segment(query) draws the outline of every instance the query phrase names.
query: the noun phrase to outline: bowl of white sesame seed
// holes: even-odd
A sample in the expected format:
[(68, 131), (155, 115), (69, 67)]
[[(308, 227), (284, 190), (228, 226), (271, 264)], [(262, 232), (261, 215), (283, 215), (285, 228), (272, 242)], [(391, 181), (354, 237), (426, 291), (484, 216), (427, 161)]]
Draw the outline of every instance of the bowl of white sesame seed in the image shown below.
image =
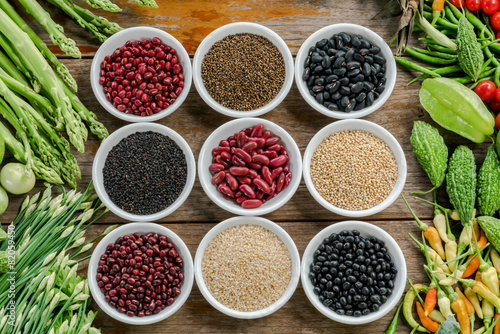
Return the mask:
[(382, 127), (372, 122), (357, 119), (353, 120), (343, 120), (332, 123), (321, 130), (312, 138), (305, 152), (303, 162), (303, 174), (305, 183), (313, 198), (326, 209), (340, 215), (350, 217), (363, 217), (375, 214), (389, 207), (400, 194), (406, 181), (407, 167), (405, 156), (401, 146), (391, 133)]

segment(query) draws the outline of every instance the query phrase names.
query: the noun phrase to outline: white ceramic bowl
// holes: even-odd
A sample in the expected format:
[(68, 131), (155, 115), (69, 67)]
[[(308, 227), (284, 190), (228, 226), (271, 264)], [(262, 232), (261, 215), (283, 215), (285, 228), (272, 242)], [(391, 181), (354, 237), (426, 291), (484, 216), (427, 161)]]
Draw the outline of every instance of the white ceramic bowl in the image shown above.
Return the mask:
[[(196, 165), (194, 157), (188, 143), (175, 131), (163, 125), (152, 123), (134, 123), (123, 127), (115, 131), (107, 138), (102, 142), (94, 158), (92, 169), (92, 178), (94, 187), (97, 194), (106, 207), (121, 218), (131, 221), (153, 221), (158, 220), (167, 216), (176, 210), (186, 200), (190, 193), (194, 184), (196, 172)], [(103, 181), (103, 175), (102, 171), (107, 157), (112, 148), (116, 145), (123, 139), (137, 132), (145, 132), (152, 131), (168, 136), (181, 148), (184, 153), (187, 165), (187, 177), (185, 186), (179, 197), (169, 206), (163, 210), (153, 214), (147, 215), (139, 215), (130, 213), (123, 210), (113, 203), (106, 192)]]
[[(206, 140), (200, 151), (198, 159), (198, 176), (203, 189), (210, 199), (221, 208), (238, 215), (255, 215), (260, 216), (275, 211), (286, 203), (293, 195), (296, 191), (300, 183), (302, 170), (302, 163), (300, 151), (297, 145), (293, 139), (283, 128), (272, 122), (264, 119), (256, 118), (242, 118), (227, 122), (215, 130)], [(260, 123), (263, 124), (266, 130), (270, 130), (274, 136), (282, 137), (280, 143), (285, 147), (290, 158), (289, 164), (292, 177), (289, 186), (275, 197), (263, 204), (259, 208), (249, 209), (245, 209), (239, 204), (234, 201), (226, 200), (223, 196), (211, 182), (212, 174), (208, 169), (212, 162), (212, 149), (219, 146), (219, 142), (226, 139), (233, 134), (249, 127), (252, 127)]]
[[(304, 154), (303, 165), (304, 181), (309, 191), (315, 200), (325, 208), (337, 214), (349, 217), (363, 217), (375, 214), (389, 207), (397, 198), (400, 194), (405, 184), (407, 173), (407, 165), (404, 153), (400, 145), (391, 133), (382, 127), (370, 121), (353, 119), (355, 120), (343, 120), (332, 123), (320, 130), (311, 140), (308, 145)], [(379, 204), (369, 209), (354, 211), (343, 209), (333, 205), (320, 195), (313, 184), (310, 173), (311, 160), (317, 148), (322, 142), (326, 138), (334, 133), (343, 131), (345, 130), (362, 130), (370, 133), (382, 140), (387, 144), (394, 155), (398, 170), (398, 175), (394, 186), (388, 197)]]
[[(196, 252), (194, 265), (196, 283), (202, 294), (209, 303), (215, 308), (221, 312), (234, 318), (247, 319), (254, 319), (264, 317), (273, 313), (282, 307), (292, 296), (297, 286), (300, 275), (300, 259), (298, 251), (293, 240), (285, 230), (275, 223), (265, 218), (248, 216), (241, 216), (228, 219), (218, 224), (209, 231), (202, 240)], [(211, 241), (220, 233), (232, 227), (239, 225), (258, 225), (263, 227), (270, 231), (279, 237), (289, 251), (292, 264), (292, 272), (291, 279), (286, 290), (280, 298), (273, 304), (261, 310), (249, 312), (236, 311), (225, 306), (215, 299), (211, 294), (207, 288), (204, 281), (202, 271), (202, 259), (206, 248)]]
[[(193, 261), (189, 250), (181, 238), (164, 226), (148, 222), (139, 222), (137, 223), (130, 223), (121, 226), (111, 232), (101, 240), (94, 250), (90, 260), (88, 269), (89, 285), (93, 298), (102, 310), (111, 317), (124, 323), (135, 325), (145, 325), (155, 323), (163, 320), (169, 317), (182, 307), (189, 296), (193, 286), (194, 278)], [(151, 232), (166, 236), (174, 245), (176, 250), (183, 260), (183, 267), (184, 279), (181, 283), (181, 294), (175, 298), (175, 302), (157, 314), (143, 317), (130, 317), (125, 314), (119, 313), (116, 309), (112, 307), (104, 300), (104, 296), (97, 284), (96, 276), (98, 264), (101, 255), (105, 253), (108, 244), (113, 243), (119, 238), (125, 235), (130, 235), (135, 233), (144, 234)]]
[[(191, 86), (192, 78), (192, 70), (189, 56), (182, 44), (173, 36), (162, 30), (150, 27), (142, 26), (125, 29), (111, 36), (100, 46), (93, 59), (90, 74), (90, 79), (93, 92), (100, 104), (111, 114), (123, 120), (131, 122), (146, 122), (155, 121), (171, 114), (181, 105), (188, 95)], [(106, 99), (103, 90), (103, 86), (99, 84), (100, 70), (101, 63), (106, 56), (110, 55), (118, 48), (123, 47), (127, 41), (147, 39), (151, 39), (156, 36), (161, 39), (163, 44), (170, 46), (176, 50), (176, 54), (182, 67), (182, 72), (184, 75), (184, 86), (182, 92), (173, 104), (158, 113), (148, 116), (140, 116), (119, 111)]]
[[(255, 117), (265, 114), (279, 105), (287, 95), (291, 87), (293, 80), (293, 70), (294, 72), (293, 58), (287, 45), (280, 36), (270, 29), (259, 24), (246, 22), (239, 22), (225, 25), (217, 29), (208, 35), (200, 44), (195, 54), (193, 61), (193, 78), (196, 89), (204, 101), (215, 110), (227, 116), (239, 118), (240, 117)], [(201, 68), (204, 56), (215, 43), (230, 35), (238, 34), (240, 33), (249, 33), (262, 36), (266, 38), (276, 46), (283, 56), (286, 74), (283, 86), (275, 98), (265, 106), (251, 111), (241, 111), (233, 110), (223, 106), (214, 100), (205, 88), (201, 75)]]
[[(396, 64), (391, 49), (383, 39), (377, 34), (371, 30), (360, 25), (343, 23), (328, 26), (321, 29), (312, 34), (302, 45), (297, 55), (295, 65), (295, 81), (301, 94), (309, 105), (321, 113), (327, 116), (339, 119), (348, 119), (365, 117), (381, 107), (387, 100), (391, 94), (395, 85), (396, 79)], [(347, 113), (340, 111), (332, 111), (317, 102), (314, 97), (310, 94), (306, 83), (302, 78), (304, 70), (304, 64), (309, 48), (324, 38), (330, 38), (334, 34), (341, 32), (345, 32), (352, 35), (360, 35), (374, 45), (381, 49), (380, 53), (386, 60), (386, 76), (387, 80), (385, 90), (373, 104), (360, 110)]]
[[(382, 229), (369, 223), (358, 221), (345, 221), (333, 224), (319, 232), (309, 243), (302, 257), (301, 270), (301, 279), (303, 288), (308, 298), (315, 308), (327, 317), (335, 321), (346, 324), (355, 325), (365, 324), (380, 319), (395, 307), (403, 293), (406, 283), (407, 270), (404, 256), (396, 241), (386, 232)], [(358, 230), (363, 237), (374, 237), (383, 241), (398, 271), (395, 279), (393, 291), (385, 303), (383, 303), (378, 311), (370, 313), (365, 316), (357, 317), (342, 315), (338, 314), (322, 304), (319, 300), (318, 296), (313, 292), (313, 285), (308, 276), (310, 271), (310, 265), (313, 260), (313, 254), (324, 239), (334, 233), (338, 233), (344, 230)]]

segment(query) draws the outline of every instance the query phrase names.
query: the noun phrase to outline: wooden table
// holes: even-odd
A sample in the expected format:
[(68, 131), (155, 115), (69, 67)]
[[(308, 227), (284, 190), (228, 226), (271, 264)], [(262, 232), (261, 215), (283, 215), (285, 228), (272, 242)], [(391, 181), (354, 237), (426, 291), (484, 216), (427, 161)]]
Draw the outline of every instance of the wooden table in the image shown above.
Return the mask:
[[(192, 57), (203, 38), (215, 29), (230, 22), (247, 21), (259, 23), (272, 29), (282, 37), (295, 55), (304, 40), (316, 30), (334, 23), (354, 23), (366, 26), (387, 39), (395, 32), (397, 20), (369, 20), (387, 1), (347, 0), (343, 1), (327, 0), (290, 0), (286, 1), (270, 0), (209, 1), (185, 0), (157, 0), (160, 8), (156, 10), (141, 8), (129, 1), (116, 0), (123, 9), (122, 13), (97, 12), (125, 27), (149, 25), (165, 30), (180, 40)], [(318, 312), (307, 299), (300, 284), (290, 301), (277, 312), (263, 319), (251, 320), (237, 320), (218, 312), (202, 296), (195, 284), (188, 301), (177, 313), (165, 321), (152, 325), (140, 327), (125, 325), (100, 312), (93, 324), (107, 333), (199, 333), (383, 333), (393, 317), (394, 310), (378, 321), (364, 326), (348, 326), (333, 322)], [(419, 105), (418, 96), (419, 84), (405, 86), (413, 75), (398, 67), (397, 83), (392, 95), (382, 108), (365, 118), (384, 127), (392, 133), (403, 147), (408, 164), (408, 176), (404, 191), (416, 213), (428, 224), (432, 216), (432, 208), (416, 200), (408, 193), (430, 189), (431, 185), (412, 153), (409, 138), (413, 120), (432, 121)], [(294, 197), (279, 210), (264, 216), (280, 225), (291, 235), (301, 254), (314, 235), (329, 225), (346, 219), (322, 208), (312, 197), (302, 182)], [(215, 205), (204, 193), (197, 180), (188, 199), (177, 211), (159, 222), (171, 229), (185, 241), (193, 256), (201, 239), (216, 223), (233, 216)], [(56, 46), (51, 48), (70, 69), (79, 84), (79, 95), (84, 104), (94, 111), (111, 132), (127, 124), (109, 114), (99, 105), (90, 88), (89, 73), (92, 58), (100, 43), (59, 11), (51, 8), (50, 12), (63, 26), (68, 36), (74, 38), (84, 55), (82, 59), (68, 59)], [(171, 115), (158, 122), (175, 130), (187, 140), (196, 158), (204, 141), (213, 130), (231, 119), (217, 113), (205, 104), (192, 86), (188, 97), (182, 106)], [(335, 120), (324, 116), (313, 109), (303, 100), (294, 84), (289, 94), (277, 108), (262, 117), (280, 125), (290, 133), (303, 153), (309, 141), (318, 130)], [(398, 200), (383, 212), (363, 219), (377, 225), (391, 234), (405, 253), (409, 277), (415, 282), (427, 282), (422, 268), (423, 258), (408, 236), (409, 231), (418, 236), (419, 230), (402, 201)], [(83, 175), (78, 188), (84, 188), (91, 179), (91, 164), (100, 143), (95, 136), (90, 135), (84, 154), (76, 154)], [(94, 237), (111, 224), (127, 222), (109, 212), (87, 231), (87, 237)], [(1, 216), (3, 223), (13, 221), (23, 197), (12, 197), (8, 211)], [(441, 129), (447, 143), (469, 143), (464, 139)], [(35, 21), (30, 23), (47, 43), (51, 44), (48, 36)], [(397, 333), (410, 333), (409, 329), (401, 314)], [(486, 145), (474, 145), (476, 156), (483, 158)], [(92, 309), (99, 310), (95, 302)], [(43, 188), (40, 182), (36, 189)]]

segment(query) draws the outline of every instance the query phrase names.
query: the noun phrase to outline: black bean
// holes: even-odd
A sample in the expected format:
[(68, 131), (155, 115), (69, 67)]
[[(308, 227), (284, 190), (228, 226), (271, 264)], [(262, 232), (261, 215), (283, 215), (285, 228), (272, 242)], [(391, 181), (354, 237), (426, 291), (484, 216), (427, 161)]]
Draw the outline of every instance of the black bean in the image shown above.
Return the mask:
[(345, 58), (343, 57), (339, 57), (335, 59), (333, 66), (336, 69), (338, 69), (344, 66), (345, 64)]
[(322, 48), (326, 45), (328, 44), (328, 39), (324, 38), (326, 39), (323, 39), (320, 41), (316, 43), (316, 47), (318, 48)]
[(332, 74), (332, 75), (327, 76), (325, 79), (326, 83), (330, 83), (339, 79), (339, 77), (335, 75)]
[(302, 78), (304, 81), (308, 81), (308, 80), (310, 76), (311, 71), (309, 67), (306, 67), (303, 74)]
[(364, 56), (368, 55), (369, 54), (369, 50), (367, 48), (363, 48), (359, 50), (359, 54), (363, 55)]
[(310, 76), (307, 83), (309, 87), (313, 86), (314, 84), (315, 78), (314, 76)]
[(350, 70), (347, 73), (347, 77), (351, 78), (357, 76), (359, 73), (360, 75), (361, 70), (358, 68)]
[(365, 62), (365, 58), (361, 55), (357, 53), (356, 52), (353, 56), (353, 59), (361, 63), (364, 63)]
[[(340, 100), (342, 97), (342, 95), (337, 91), (336, 93), (331, 96), (331, 100), (334, 101)], [(338, 253), (338, 249), (335, 248), (333, 251), (335, 252), (336, 250)]]
[(331, 65), (331, 58), (327, 55), (326, 54), (323, 58), (321, 63), (324, 68), (329, 68)]
[(323, 94), (323, 97), (324, 101), (329, 101), (331, 97), (331, 94), (327, 91), (325, 91), (321, 94)]
[(351, 41), (353, 46), (358, 47), (361, 45), (360, 39), (356, 36), (351, 36)]
[(351, 43), (352, 38), (351, 37), (350, 35), (344, 32), (340, 32), (338, 35), (342, 37), (343, 41), (346, 43)]
[(306, 57), (306, 58), (304, 62), (304, 68), (306, 68), (310, 65), (311, 61), (311, 56), (310, 56)]
[(344, 111), (346, 112), (350, 112), (353, 111), (356, 106), (356, 100), (354, 99), (350, 99), (348, 105), (346, 106)]
[(308, 54), (308, 56), (310, 56), (316, 51), (316, 47), (315, 46), (311, 46), (309, 49)]
[(355, 108), (354, 109), (355, 111), (362, 110), (364, 107), (365, 109), (366, 103), (364, 100), (361, 102), (359, 102), (357, 103)]
[(319, 52), (318, 50), (318, 54), (322, 57), (326, 56), (327, 54), (324, 50), (320, 50)]
[(325, 70), (324, 73), (325, 76), (331, 75), (333, 74), (333, 70), (330, 68), (329, 68)]
[[(352, 92), (351, 91), (347, 86), (341, 86), (339, 90), (340, 94), (344, 95), (344, 96), (343, 100), (346, 96), (348, 99), (348, 95)], [(342, 104), (345, 108), (347, 104), (342, 103)]]
[(365, 63), (366, 62), (370, 64), (373, 64), (374, 61), (372, 56), (364, 56)]
[(323, 85), (325, 82), (325, 78), (323, 77), (319, 77), (315, 79), (314, 84), (317, 85)]
[(378, 64), (383, 65), (386, 63), (386, 59), (383, 57), (378, 55), (374, 55), (373, 58), (374, 62)]
[(373, 47), (369, 49), (370, 54), (374, 54), (374, 55), (379, 53), (380, 52), (380, 48), (378, 47)]
[(339, 51), (333, 48), (329, 48), (327, 52), (328, 55), (331, 56), (335, 56), (335, 54)]
[(324, 68), (320, 65), (319, 65), (315, 67), (313, 71), (315, 74), (319, 74), (323, 72)]
[(317, 54), (313, 54), (311, 58), (311, 61), (314, 63), (318, 64), (322, 62), (323, 58), (321, 55)]
[(342, 76), (346, 76), (345, 75), (347, 71), (346, 68), (342, 67), (341, 68), (337, 68), (333, 70), (333, 72), (334, 74), (340, 76), (338, 77)]
[(362, 48), (366, 48), (367, 49), (371, 48), (371, 43), (364, 39), (360, 39), (361, 45)]
[(354, 310), (353, 316), (356, 317), (360, 317), (362, 315), (361, 311), (357, 310), (355, 312)]
[(360, 62), (351, 60), (352, 61), (347, 62), (346, 64), (346, 68), (350, 70), (353, 69), (357, 68), (361, 68), (361, 66)]
[[(358, 82), (351, 87), (351, 92), (355, 93), (357, 94), (361, 92), (364, 86), (363, 82), (359, 81), (361, 82)], [(359, 100), (360, 101), (361, 101), (365, 98), (364, 97)]]
[(344, 46), (344, 41), (342, 37), (340, 36), (336, 36), (338, 37), (334, 38), (335, 43), (335, 47), (338, 49), (342, 49)]
[(317, 86), (313, 86), (312, 90), (315, 94), (316, 93), (323, 91), (325, 88), (326, 87), (319, 85), (315, 85)]
[(371, 68), (370, 64), (366, 63), (364, 63), (362, 67), (362, 69), (363, 75), (368, 76), (371, 74)]
[(368, 91), (372, 91), (375, 87), (375, 85), (368, 81), (364, 81), (363, 84), (364, 84), (364, 88)]
[(350, 62), (353, 58), (355, 54), (355, 51), (353, 49), (349, 49), (346, 53), (345, 58), (347, 62)]
[(349, 84), (349, 79), (345, 77), (343, 78), (338, 81), (341, 86), (345, 86)]

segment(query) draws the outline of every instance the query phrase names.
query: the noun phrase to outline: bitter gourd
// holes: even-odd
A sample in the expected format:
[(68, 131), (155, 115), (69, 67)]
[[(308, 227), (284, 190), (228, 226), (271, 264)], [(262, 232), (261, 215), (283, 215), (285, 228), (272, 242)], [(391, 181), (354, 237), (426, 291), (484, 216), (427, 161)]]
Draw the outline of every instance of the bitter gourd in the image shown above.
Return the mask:
[(425, 122), (421, 121), (415, 121), (410, 139), (413, 151), (421, 167), (427, 174), (433, 186), (433, 190), (440, 187), (444, 180), (447, 167), (448, 157), (448, 149), (442, 136), (441, 136), (436, 128)]
[(446, 176), (447, 186), (447, 191), (451, 203), (459, 215), (462, 224), (465, 225), (469, 223), (472, 218), (476, 197), (476, 191), (477, 177), (475, 161), (473, 152), (468, 147), (461, 145), (457, 147), (449, 160), (448, 171)]
[(487, 154), (482, 166), (479, 170), (478, 174), (477, 191), (478, 208), (481, 214), (487, 216), (492, 216), (500, 207), (500, 163), (497, 154), (493, 145), (490, 145), (487, 150)]
[(463, 71), (471, 77), (474, 81), (478, 80), (484, 60), (484, 57), (481, 45), (478, 41), (473, 27), (464, 14), (460, 19), (458, 23), (457, 41), (458, 49), (457, 51), (459, 64)]
[(500, 220), (493, 217), (485, 216), (478, 216), (477, 220), (479, 224), (484, 231), (488, 240), (493, 247), (498, 251), (500, 251)]

